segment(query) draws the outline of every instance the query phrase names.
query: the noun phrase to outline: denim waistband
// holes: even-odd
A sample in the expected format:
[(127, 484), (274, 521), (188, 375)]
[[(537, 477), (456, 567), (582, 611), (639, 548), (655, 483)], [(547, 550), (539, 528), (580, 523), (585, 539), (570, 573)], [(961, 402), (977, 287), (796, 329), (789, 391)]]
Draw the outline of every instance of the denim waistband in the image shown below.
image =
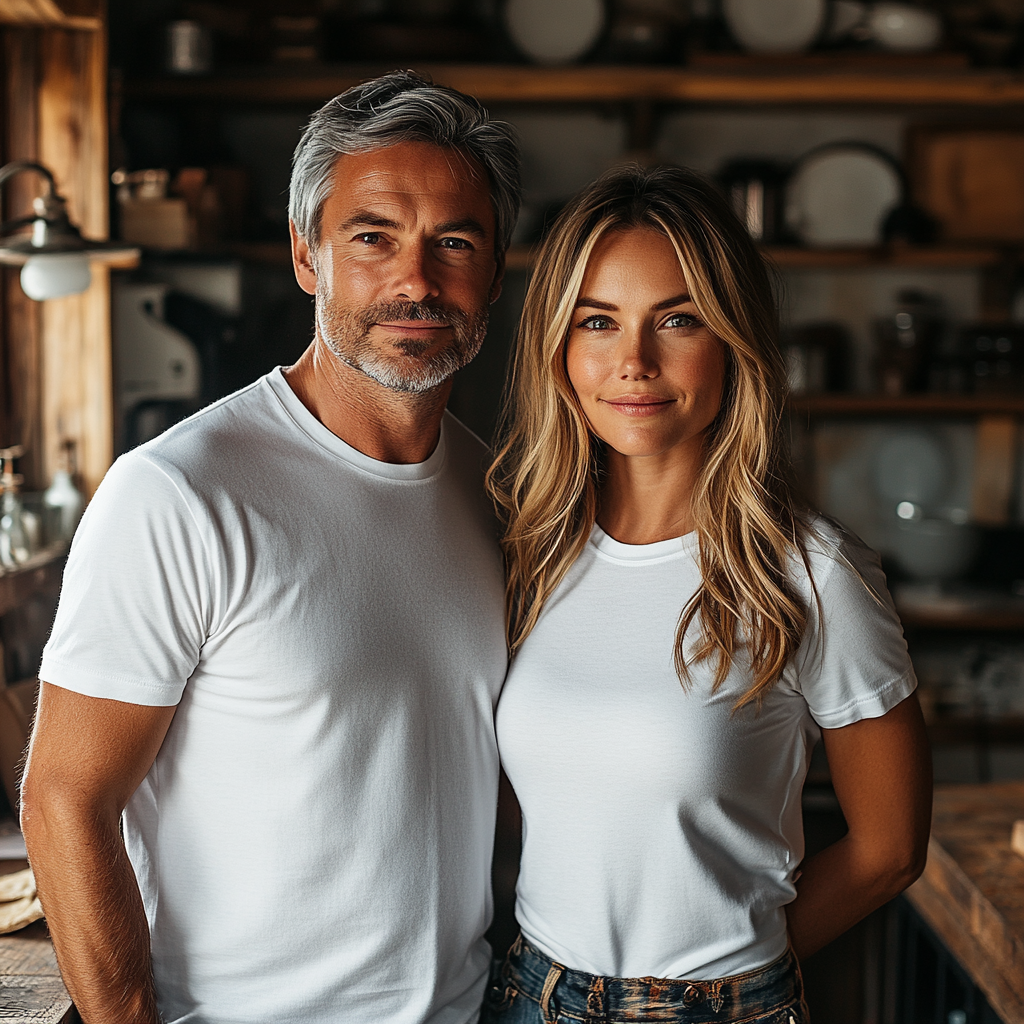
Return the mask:
[[(503, 983), (539, 1003), (543, 1019), (553, 1024), (559, 1017), (595, 1021), (684, 1021), (688, 1024), (715, 1024), (754, 1017), (797, 1004), (803, 999), (802, 980), (796, 959), (790, 950), (764, 968), (711, 981), (603, 977), (567, 968), (546, 957), (519, 935), (502, 967)], [(782, 1024), (799, 1024), (795, 1018)]]

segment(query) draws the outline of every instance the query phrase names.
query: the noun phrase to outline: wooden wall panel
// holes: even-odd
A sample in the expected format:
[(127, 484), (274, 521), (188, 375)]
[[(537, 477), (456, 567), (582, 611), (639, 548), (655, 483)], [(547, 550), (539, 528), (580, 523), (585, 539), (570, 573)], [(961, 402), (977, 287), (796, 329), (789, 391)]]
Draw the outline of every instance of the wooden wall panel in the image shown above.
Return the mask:
[[(19, 465), (28, 489), (37, 489), (46, 485), (42, 443), (41, 380), (41, 305), (27, 298), (21, 288), (17, 268), (5, 268), (0, 275), (0, 301), (3, 307), (0, 319), (0, 445), (23, 444), (27, 453)], [(38, 81), (38, 33), (35, 29), (9, 28), (0, 33), (3, 59), (3, 129), (0, 141), (0, 162), (37, 158), (38, 130), (36, 92)], [(8, 218), (30, 212), (32, 199), (38, 194), (40, 182), (36, 176), (24, 173), (9, 181), (4, 188), (3, 217)]]
[[(110, 342), (109, 275), (94, 264), (92, 287), (83, 295), (42, 303), (42, 353), (44, 392), (42, 415), (43, 468), (48, 479), (56, 468), (62, 440), (76, 440), (83, 489), (91, 496), (113, 458), (113, 396)], [(105, 36), (101, 33), (48, 29), (41, 37), (40, 53), (38, 159), (51, 168), (68, 203), (70, 215), (87, 237), (104, 238), (108, 232), (108, 215)]]

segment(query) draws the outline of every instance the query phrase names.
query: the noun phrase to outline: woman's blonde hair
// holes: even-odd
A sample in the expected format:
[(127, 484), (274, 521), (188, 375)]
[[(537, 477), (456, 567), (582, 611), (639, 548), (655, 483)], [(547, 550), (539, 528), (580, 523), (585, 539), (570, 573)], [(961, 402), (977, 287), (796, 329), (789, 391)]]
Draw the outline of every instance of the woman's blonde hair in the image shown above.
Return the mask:
[[(808, 612), (788, 573), (795, 554), (805, 561), (806, 518), (794, 501), (779, 430), (786, 383), (779, 346), (777, 307), (766, 262), (714, 184), (688, 169), (629, 167), (610, 171), (577, 195), (558, 218), (541, 249), (525, 302), (495, 460), (487, 475), (487, 487), (506, 525), (502, 543), (507, 563), (507, 636), (513, 653), (532, 631), (548, 598), (585, 547), (596, 518), (603, 446), (590, 430), (566, 371), (565, 345), (587, 264), (598, 240), (609, 231), (643, 227), (663, 233), (674, 245), (693, 302), (708, 328), (725, 343), (727, 371), (721, 410), (705, 435), (704, 465), (690, 501), (698, 538), (702, 585), (681, 611), (675, 639), (675, 667), (684, 685), (689, 680), (689, 664), (715, 658), (715, 688), (723, 684), (738, 650), (746, 647), (754, 682), (736, 706), (762, 701), (795, 653), (804, 634)], [(699, 615), (700, 637), (688, 651), (683, 640)]]

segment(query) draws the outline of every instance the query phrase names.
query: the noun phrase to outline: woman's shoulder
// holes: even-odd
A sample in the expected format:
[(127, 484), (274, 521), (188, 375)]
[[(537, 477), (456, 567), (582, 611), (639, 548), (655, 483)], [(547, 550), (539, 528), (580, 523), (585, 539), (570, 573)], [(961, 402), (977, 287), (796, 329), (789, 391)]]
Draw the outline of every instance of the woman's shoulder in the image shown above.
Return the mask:
[(835, 520), (816, 512), (806, 518), (802, 541), (800, 556), (794, 558), (794, 567), (798, 577), (812, 580), (816, 589), (825, 586), (834, 576), (853, 577), (863, 583), (882, 575), (879, 555), (858, 536)]

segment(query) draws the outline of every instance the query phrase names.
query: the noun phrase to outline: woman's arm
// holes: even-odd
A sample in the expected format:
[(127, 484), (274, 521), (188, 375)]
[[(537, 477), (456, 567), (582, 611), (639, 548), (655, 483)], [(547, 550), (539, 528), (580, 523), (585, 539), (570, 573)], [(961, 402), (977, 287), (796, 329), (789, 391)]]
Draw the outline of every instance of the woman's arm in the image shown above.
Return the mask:
[(917, 695), (913, 694), (880, 718), (867, 719), (842, 728), (822, 731), (835, 791), (850, 830), (844, 838), (806, 861), (797, 885), (797, 898), (787, 908), (789, 933), (798, 958), (808, 957), (910, 885), (923, 872), (930, 826), (932, 795), (931, 755)]

